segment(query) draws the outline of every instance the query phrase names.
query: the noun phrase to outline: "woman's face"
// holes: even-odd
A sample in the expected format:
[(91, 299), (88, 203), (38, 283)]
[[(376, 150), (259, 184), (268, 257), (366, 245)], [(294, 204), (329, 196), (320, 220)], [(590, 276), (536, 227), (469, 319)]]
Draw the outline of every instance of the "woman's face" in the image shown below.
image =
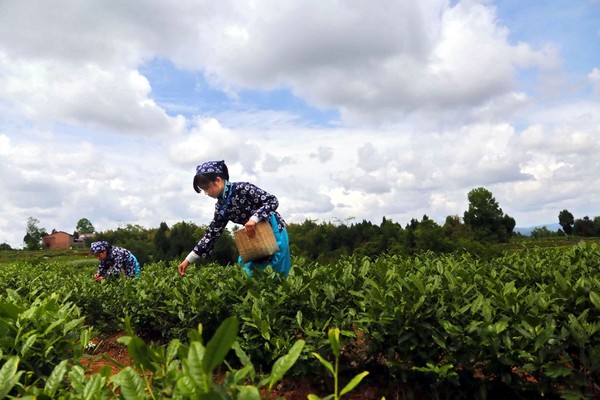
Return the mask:
[(94, 253), (94, 256), (100, 261), (104, 261), (106, 259), (107, 255), (107, 249), (102, 250), (104, 251), (98, 253)]
[(203, 192), (208, 196), (212, 198), (218, 198), (223, 193), (224, 187), (224, 180), (218, 176), (214, 182), (210, 182), (209, 185), (204, 188), (202, 188)]

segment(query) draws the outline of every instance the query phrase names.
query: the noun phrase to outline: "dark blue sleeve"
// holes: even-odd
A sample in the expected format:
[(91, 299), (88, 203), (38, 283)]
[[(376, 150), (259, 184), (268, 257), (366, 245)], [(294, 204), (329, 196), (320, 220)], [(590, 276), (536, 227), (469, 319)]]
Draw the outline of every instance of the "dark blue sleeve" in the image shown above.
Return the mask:
[(219, 212), (215, 212), (213, 219), (207, 229), (204, 236), (197, 244), (194, 248), (193, 251), (201, 257), (206, 258), (211, 254), (217, 239), (219, 238), (222, 233), (229, 220), (222, 216)]

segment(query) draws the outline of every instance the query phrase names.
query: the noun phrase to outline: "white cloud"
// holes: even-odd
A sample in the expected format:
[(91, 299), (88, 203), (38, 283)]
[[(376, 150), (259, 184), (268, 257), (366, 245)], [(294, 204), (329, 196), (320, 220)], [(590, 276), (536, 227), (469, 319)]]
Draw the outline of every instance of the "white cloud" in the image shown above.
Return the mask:
[(3, 134), (1, 135), (0, 136), (0, 156), (5, 156), (9, 155), (12, 150), (11, 149), (10, 142), (10, 138)]
[(281, 166), (289, 165), (293, 162), (291, 157), (278, 157), (274, 155), (266, 153), (264, 160), (262, 164), (262, 170), (266, 172), (277, 172)]
[[(54, 115), (65, 108), (66, 120), (131, 130), (138, 133), (181, 131), (183, 121), (165, 116), (148, 97), (149, 85), (133, 68), (152, 57), (169, 58), (181, 67), (205, 71), (212, 83), (234, 96), (240, 89), (290, 87), (296, 94), (318, 106), (339, 109), (347, 121), (390, 121), (411, 113), (448, 113), (508, 94), (514, 86), (515, 67), (546, 67), (556, 64), (556, 51), (549, 45), (537, 51), (525, 43), (509, 44), (507, 28), (498, 23), (494, 9), (475, 1), (459, 2), (451, 6), (444, 0), (409, 2), (383, 1), (374, 6), (368, 2), (332, 3), (312, 1), (282, 3), (265, 0), (258, 3), (223, 2), (198, 6), (184, 2), (148, 2), (133, 13), (129, 2), (107, 6), (96, 2), (74, 6), (67, 12), (49, 11), (47, 1), (35, 8), (16, 5), (5, 6), (5, 29), (0, 30), (0, 39), (10, 43), (3, 58), (6, 72), (17, 85), (6, 96), (29, 96), (37, 101), (26, 111)], [(29, 19), (43, 35), (19, 34), (10, 15)]]
[(211, 118), (198, 118), (195, 122), (188, 135), (173, 143), (170, 147), (169, 156), (173, 162), (183, 165), (196, 165), (203, 161), (214, 160), (233, 160), (242, 165), (247, 172), (254, 173), (257, 160), (255, 156), (261, 152), (253, 142), (253, 138), (247, 137), (247, 138), (232, 130), (223, 127), (218, 120)]
[[(256, 86), (271, 88), (275, 85), (290, 85), (298, 95), (324, 107), (338, 107), (348, 121), (387, 120), (418, 110), (438, 113), (476, 104), (508, 93), (514, 86), (516, 66), (545, 67), (556, 64), (556, 54), (550, 47), (537, 51), (525, 44), (510, 46), (507, 28), (498, 25), (493, 9), (474, 2), (461, 2), (450, 8), (445, 1), (426, 1), (417, 3), (382, 2), (375, 6), (362, 2), (348, 3), (342, 10), (324, 2), (290, 3), (265, 8), (259, 16), (252, 7), (244, 7), (232, 14), (238, 35), (221, 37), (216, 41), (224, 45), (212, 47), (208, 56), (219, 69), (212, 74), (217, 85), (228, 81), (228, 89)], [(247, 62), (236, 62), (241, 58)]]
[(333, 153), (333, 148), (329, 147), (319, 146), (316, 152), (310, 154), (310, 158), (314, 158), (318, 159), (321, 163), (324, 163), (332, 159)]
[(44, 122), (49, 121), (111, 130), (115, 132), (134, 133), (142, 135), (175, 134), (182, 131), (185, 122), (182, 117), (170, 117), (149, 98), (150, 88), (148, 81), (136, 71), (119, 68), (112, 70), (103, 69), (93, 65), (82, 67), (78, 66), (60, 65), (53, 61), (14, 60), (0, 54), (0, 74), (7, 76), (0, 90), (0, 98), (15, 103), (14, 111), (29, 119)]
[[(207, 160), (226, 159), (232, 180), (249, 180), (279, 196), (282, 215), (287, 221), (367, 219), (379, 223), (383, 215), (402, 224), (426, 214), (442, 223), (446, 215), (463, 215), (468, 190), (482, 185), (492, 191), (502, 207), (521, 226), (555, 221), (560, 209), (592, 214), (600, 197), (600, 182), (597, 176), (600, 126), (598, 57), (586, 38), (577, 37), (582, 54), (589, 54), (591, 66), (572, 65), (556, 38), (564, 36), (550, 26), (531, 40), (511, 27), (512, 19), (500, 20), (502, 3), (472, 0), (442, 0), (365, 2), (280, 1), (234, 2), (145, 1), (143, 5), (128, 0), (108, 3), (97, 0), (67, 4), (39, 0), (31, 2), (0, 2), (0, 215), (0, 240), (19, 247), (29, 215), (38, 218), (44, 228), (72, 231), (78, 219), (86, 217), (100, 230), (131, 223), (150, 227), (187, 220), (208, 224), (213, 213), (213, 200), (196, 194), (190, 186), (196, 165)], [(199, 77), (210, 84), (178, 98), (181, 83), (173, 76), (171, 87), (163, 88), (159, 72), (151, 81), (152, 60), (162, 60)], [(318, 126), (305, 115), (314, 110), (333, 110), (341, 119)], [(263, 90), (294, 94), (269, 105)], [(301, 107), (286, 106), (285, 99)], [(181, 109), (187, 116), (172, 114)]]

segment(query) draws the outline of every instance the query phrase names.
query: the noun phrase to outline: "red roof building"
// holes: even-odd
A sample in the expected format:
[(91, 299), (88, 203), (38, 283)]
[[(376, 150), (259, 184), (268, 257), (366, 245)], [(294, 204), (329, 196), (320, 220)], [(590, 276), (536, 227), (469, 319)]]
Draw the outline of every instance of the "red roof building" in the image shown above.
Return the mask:
[(70, 249), (74, 242), (74, 238), (71, 234), (61, 231), (57, 231), (53, 228), (52, 234), (42, 237), (42, 247), (45, 249)]

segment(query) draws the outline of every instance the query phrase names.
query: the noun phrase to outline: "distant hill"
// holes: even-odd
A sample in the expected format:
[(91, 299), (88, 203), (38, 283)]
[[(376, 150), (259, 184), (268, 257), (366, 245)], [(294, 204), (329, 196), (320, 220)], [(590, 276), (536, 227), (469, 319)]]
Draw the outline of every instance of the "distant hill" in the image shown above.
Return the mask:
[(514, 232), (516, 233), (520, 233), (525, 236), (530, 236), (531, 233), (534, 229), (543, 227), (545, 226), (548, 230), (552, 232), (556, 232), (558, 229), (562, 229), (559, 223), (553, 223), (551, 224), (546, 224), (528, 227), (518, 227), (514, 228)]

